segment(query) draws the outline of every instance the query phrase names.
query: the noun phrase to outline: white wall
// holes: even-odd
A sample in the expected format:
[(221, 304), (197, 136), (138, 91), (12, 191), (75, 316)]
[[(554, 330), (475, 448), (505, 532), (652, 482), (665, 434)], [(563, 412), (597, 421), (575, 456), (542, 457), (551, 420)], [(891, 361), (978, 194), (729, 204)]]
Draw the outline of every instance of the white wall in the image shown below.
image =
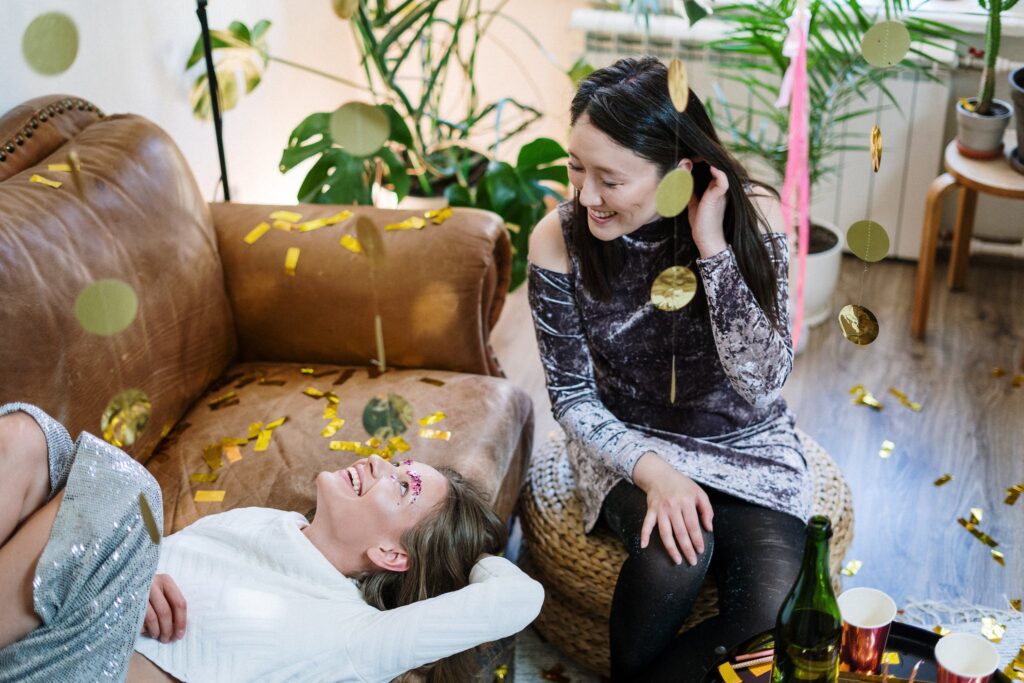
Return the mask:
[[(0, 92), (0, 112), (27, 99), (50, 93), (64, 93), (89, 99), (107, 113), (129, 112), (144, 115), (168, 131), (184, 152), (205, 195), (211, 199), (219, 175), (213, 126), (193, 117), (188, 98), (194, 75), (182, 71), (200, 30), (193, 0), (2, 0), (0, 19), (7, 40), (0, 41), (0, 63), (5, 87)], [(311, 112), (332, 110), (349, 99), (369, 99), (367, 94), (272, 62), (260, 87), (225, 116), (225, 143), (233, 200), (242, 202), (293, 203), (308, 164), (282, 176), (276, 169), (291, 129)], [(554, 67), (535, 46), (507, 22), (497, 20), (480, 54), (477, 82), (483, 102), (509, 95), (552, 114), (529, 131), (524, 141), (540, 135), (552, 136), (564, 144), (571, 85), (563, 72), (582, 53), (582, 35), (568, 29), (571, 10), (585, 5), (585, 0), (515, 0), (507, 4), (504, 12), (528, 26), (560, 65)], [(270, 53), (355, 80), (362, 80), (351, 28), (333, 14), (330, 0), (211, 0), (208, 10), (211, 28), (224, 28), (235, 18), (251, 26), (261, 18), (271, 19)], [(67, 72), (50, 78), (30, 71), (21, 54), (21, 37), (30, 21), (46, 11), (61, 11), (73, 18), (78, 28), (80, 45), (77, 60)], [(521, 142), (502, 150), (501, 157), (512, 158)]]

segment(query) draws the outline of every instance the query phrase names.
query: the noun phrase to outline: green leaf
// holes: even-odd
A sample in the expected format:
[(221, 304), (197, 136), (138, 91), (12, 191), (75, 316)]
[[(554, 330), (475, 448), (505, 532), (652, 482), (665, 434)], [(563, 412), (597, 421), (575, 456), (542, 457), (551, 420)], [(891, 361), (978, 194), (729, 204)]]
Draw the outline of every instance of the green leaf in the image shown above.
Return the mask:
[(568, 156), (563, 147), (553, 139), (541, 137), (525, 145), (520, 149), (516, 164), (517, 170), (534, 169), (545, 164), (549, 164)]
[(243, 23), (239, 21), (232, 21), (229, 25), (229, 31), (240, 40), (248, 44), (251, 44), (251, 36), (248, 27)]
[(513, 168), (505, 162), (492, 162), (485, 176), (485, 182), (493, 209), (500, 213), (505, 207), (514, 202), (520, 197), (520, 183)]
[[(330, 113), (321, 112), (309, 115), (292, 131), (289, 137), (289, 146), (283, 150), (279, 165), (281, 172), (286, 172), (313, 155), (319, 154), (330, 148), (333, 143), (330, 136), (329, 129)], [(317, 140), (306, 142), (318, 135), (322, 137)]]
[(595, 70), (593, 66), (589, 64), (584, 57), (580, 57), (573, 65), (568, 72), (568, 75), (574, 86), (578, 86), (581, 81), (591, 74)]
[(708, 12), (703, 7), (693, 0), (683, 0), (684, 10), (687, 16), (690, 26), (692, 26), (704, 17), (708, 16)]
[(517, 171), (523, 180), (529, 182), (538, 182), (542, 180), (546, 180), (556, 182), (565, 185), (569, 185), (567, 167), (560, 165), (538, 169), (534, 169), (525, 171)]
[(392, 184), (399, 201), (408, 195), (411, 188), (411, 180), (409, 176), (405, 165), (393, 151), (387, 147), (382, 147), (377, 154), (385, 163), (388, 169), (385, 179)]
[(444, 194), (451, 206), (472, 207), (475, 205), (470, 194), (469, 189), (456, 183), (454, 183), (445, 188)]
[(300, 187), (298, 194), (298, 202), (349, 204), (347, 203), (371, 204), (370, 186), (364, 160), (352, 156), (338, 148), (332, 148), (325, 151), (321, 157), (310, 170)]
[(414, 145), (411, 133), (403, 117), (389, 104), (377, 105), (388, 114), (390, 125), (390, 132), (389, 139), (394, 141), (407, 148), (413, 148)]

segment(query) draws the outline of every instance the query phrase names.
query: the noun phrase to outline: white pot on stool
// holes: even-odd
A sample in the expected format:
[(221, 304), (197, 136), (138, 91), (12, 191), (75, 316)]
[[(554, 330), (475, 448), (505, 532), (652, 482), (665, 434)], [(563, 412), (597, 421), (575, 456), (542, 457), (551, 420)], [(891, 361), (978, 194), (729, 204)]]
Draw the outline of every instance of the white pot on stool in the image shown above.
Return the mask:
[[(812, 223), (812, 232), (817, 228), (827, 230), (835, 236), (834, 243), (818, 253), (809, 253), (807, 257), (804, 290), (804, 321), (808, 327), (814, 327), (823, 323), (831, 317), (830, 301), (837, 284), (841, 265), (843, 237), (837, 226), (830, 222), (814, 219)], [(811, 248), (816, 245), (812, 235)], [(795, 286), (791, 286), (791, 290), (795, 297)]]

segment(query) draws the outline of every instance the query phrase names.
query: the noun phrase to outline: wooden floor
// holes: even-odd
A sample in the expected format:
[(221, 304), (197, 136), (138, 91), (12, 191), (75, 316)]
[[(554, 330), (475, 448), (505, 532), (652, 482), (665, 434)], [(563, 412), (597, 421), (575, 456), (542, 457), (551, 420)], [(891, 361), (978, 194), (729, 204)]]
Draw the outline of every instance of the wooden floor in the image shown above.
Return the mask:
[[(999, 261), (972, 262), (966, 292), (948, 292), (943, 261), (937, 264), (927, 341), (915, 342), (909, 334), (915, 270), (913, 263), (887, 262), (874, 264), (863, 274), (863, 263), (847, 255), (833, 304), (836, 311), (845, 303), (860, 303), (875, 312), (882, 328), (875, 344), (860, 348), (846, 341), (833, 321), (812, 330), (807, 348), (799, 355), (784, 393), (800, 427), (816, 438), (835, 458), (851, 485), (855, 508), (855, 539), (846, 559), (864, 562), (856, 577), (844, 577), (845, 587), (872, 586), (887, 591), (900, 605), (911, 599), (965, 599), (974, 603), (1007, 609), (1007, 598), (1024, 598), (1024, 496), (1012, 507), (1004, 504), (1007, 486), (1024, 482), (1024, 387), (1012, 387), (1012, 375), (1024, 372), (1024, 266)], [(551, 417), (524, 287), (512, 294), (491, 340), (508, 376), (526, 390), (535, 400), (538, 441), (558, 428)], [(996, 564), (987, 548), (956, 522), (977, 506), (984, 514), (979, 528), (998, 541), (1007, 566)], [(881, 411), (851, 404), (849, 388), (861, 383), (885, 405)], [(924, 405), (919, 413), (912, 412), (887, 391), (894, 386)], [(878, 457), (880, 447), (886, 438), (896, 445), (889, 459)], [(933, 480), (949, 472), (954, 480), (939, 489)], [(1007, 374), (997, 379), (990, 374), (993, 367), (1003, 367)]]

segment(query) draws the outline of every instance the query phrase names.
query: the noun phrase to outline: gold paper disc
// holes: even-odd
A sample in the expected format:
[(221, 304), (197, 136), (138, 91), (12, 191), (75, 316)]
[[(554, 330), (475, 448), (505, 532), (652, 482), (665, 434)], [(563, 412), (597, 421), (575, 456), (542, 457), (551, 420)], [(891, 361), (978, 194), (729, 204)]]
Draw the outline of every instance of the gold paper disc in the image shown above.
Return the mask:
[(362, 250), (375, 266), (379, 266), (383, 261), (385, 253), (382, 236), (380, 231), (376, 224), (370, 219), (364, 216), (360, 216), (357, 220), (356, 225), (356, 233), (359, 244)]
[(397, 394), (390, 393), (386, 396), (379, 396), (372, 399), (365, 406), (362, 419), (364, 428), (370, 436), (385, 440), (395, 437), (405, 432), (414, 419), (412, 407), (408, 400)]
[(332, 5), (335, 13), (340, 19), (347, 20), (351, 18), (358, 6), (360, 0), (332, 0)]
[(138, 308), (137, 295), (131, 286), (122, 281), (114, 279), (102, 279), (94, 282), (84, 288), (76, 298), (74, 309), (76, 317), (84, 329), (90, 333), (102, 336), (110, 336), (127, 328), (135, 319)]
[(904, 24), (898, 21), (884, 21), (874, 25), (865, 33), (862, 43), (862, 53), (867, 62), (873, 66), (881, 68), (890, 67), (900, 62), (909, 51), (911, 40), (909, 32)]
[(867, 345), (871, 343), (877, 338), (879, 330), (877, 318), (869, 309), (857, 305), (845, 305), (839, 313), (839, 323), (844, 336), (850, 341), (858, 345)]
[(852, 224), (847, 231), (847, 244), (851, 252), (859, 258), (868, 262), (876, 262), (881, 260), (889, 253), (890, 245), (889, 237), (885, 229), (877, 222), (870, 220), (861, 220)]
[(657, 188), (655, 197), (657, 213), (664, 217), (673, 217), (685, 210), (691, 198), (693, 189), (693, 178), (690, 172), (684, 168), (677, 168), (664, 175)]
[(690, 303), (696, 294), (697, 282), (694, 272), (686, 266), (672, 266), (663, 271), (656, 278), (651, 289), (651, 300), (653, 305), (660, 310), (667, 311), (673, 311), (681, 309)]
[(23, 34), (22, 51), (27, 64), (37, 73), (50, 76), (62, 73), (72, 65), (77, 55), (78, 45), (78, 32), (74, 22), (68, 15), (58, 12), (48, 12), (37, 17), (30, 23)]
[(870, 153), (873, 171), (877, 173), (880, 167), (883, 147), (882, 141), (882, 137), (880, 129), (877, 125), (873, 125), (870, 135)]
[(132, 445), (144, 430), (151, 416), (152, 408), (150, 400), (143, 391), (136, 389), (130, 389), (121, 392), (112, 398), (101, 417), (100, 427), (103, 438), (118, 447), (126, 447)]
[(685, 111), (688, 101), (688, 79), (684, 63), (678, 59), (673, 59), (670, 63), (668, 69), (668, 87), (670, 96), (674, 106), (677, 111), (681, 112)]
[(332, 113), (330, 120), (330, 133), (333, 141), (351, 155), (359, 157), (371, 155), (383, 146), (390, 134), (390, 121), (386, 112), (377, 106), (360, 102), (348, 102)]

